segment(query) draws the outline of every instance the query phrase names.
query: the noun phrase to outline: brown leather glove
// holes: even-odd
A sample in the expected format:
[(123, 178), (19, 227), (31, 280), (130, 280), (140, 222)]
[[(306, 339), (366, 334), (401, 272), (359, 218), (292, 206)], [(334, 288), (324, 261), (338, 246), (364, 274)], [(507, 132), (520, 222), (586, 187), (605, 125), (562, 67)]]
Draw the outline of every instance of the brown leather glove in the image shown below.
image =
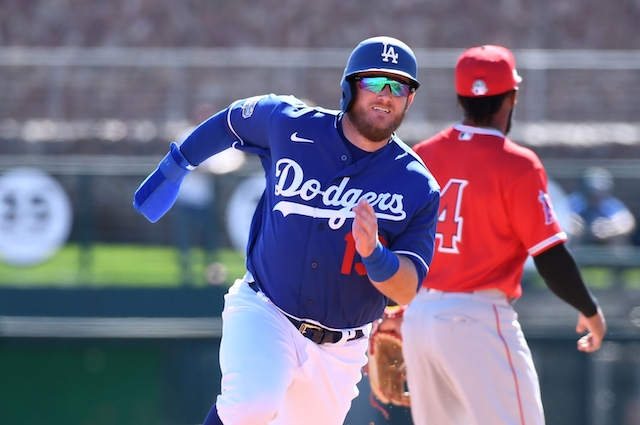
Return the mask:
[(410, 397), (406, 387), (406, 367), (402, 351), (402, 340), (400, 326), (405, 307), (397, 306), (390, 306), (385, 309), (382, 318), (374, 323), (368, 347), (368, 363), (364, 373), (369, 376), (370, 385), (375, 396), (381, 403), (410, 407)]

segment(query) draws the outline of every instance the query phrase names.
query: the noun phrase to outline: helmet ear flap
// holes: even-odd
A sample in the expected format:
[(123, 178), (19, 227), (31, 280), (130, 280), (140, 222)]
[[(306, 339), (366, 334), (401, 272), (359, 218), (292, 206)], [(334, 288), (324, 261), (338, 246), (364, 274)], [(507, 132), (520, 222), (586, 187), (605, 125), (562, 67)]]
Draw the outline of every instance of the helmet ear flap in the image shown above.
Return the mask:
[(343, 78), (341, 85), (342, 89), (341, 110), (345, 112), (349, 110), (353, 102), (355, 96), (354, 80), (351, 78)]

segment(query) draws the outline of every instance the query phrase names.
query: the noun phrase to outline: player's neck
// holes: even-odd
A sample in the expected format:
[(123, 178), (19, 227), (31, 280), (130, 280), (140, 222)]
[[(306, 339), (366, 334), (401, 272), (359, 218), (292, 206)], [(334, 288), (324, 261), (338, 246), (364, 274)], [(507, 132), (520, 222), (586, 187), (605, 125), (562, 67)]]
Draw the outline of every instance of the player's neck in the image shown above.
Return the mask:
[(516, 96), (517, 92), (513, 91), (511, 95), (506, 97), (503, 101), (501, 106), (498, 111), (487, 120), (483, 122), (476, 122), (473, 120), (465, 117), (465, 118), (461, 124), (481, 128), (494, 129), (500, 131), (504, 136), (508, 133), (511, 127), (511, 122), (516, 102)]
[(491, 117), (488, 121), (484, 122), (477, 122), (466, 117), (461, 124), (480, 128), (493, 129), (497, 130), (501, 133), (506, 135), (510, 127), (509, 123), (511, 119), (512, 108), (507, 109), (502, 107), (498, 112)]

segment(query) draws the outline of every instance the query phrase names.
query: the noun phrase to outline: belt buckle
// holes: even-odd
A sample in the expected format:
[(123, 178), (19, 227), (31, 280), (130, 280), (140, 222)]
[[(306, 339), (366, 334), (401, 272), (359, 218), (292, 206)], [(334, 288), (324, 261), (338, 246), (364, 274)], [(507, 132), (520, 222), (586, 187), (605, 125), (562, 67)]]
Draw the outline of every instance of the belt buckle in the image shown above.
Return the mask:
[(307, 329), (322, 331), (324, 331), (324, 329), (319, 326), (310, 323), (302, 322), (298, 329), (301, 334), (305, 335)]

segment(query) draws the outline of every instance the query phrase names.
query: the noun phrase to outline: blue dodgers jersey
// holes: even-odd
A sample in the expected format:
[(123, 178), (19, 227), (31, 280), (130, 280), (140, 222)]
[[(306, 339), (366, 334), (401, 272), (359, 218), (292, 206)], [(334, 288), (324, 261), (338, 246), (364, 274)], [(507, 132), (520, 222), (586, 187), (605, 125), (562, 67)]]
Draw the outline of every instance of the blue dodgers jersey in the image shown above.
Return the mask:
[[(295, 97), (271, 95), (242, 99), (226, 109), (226, 120), (210, 120), (228, 126), (228, 140), (217, 142), (259, 155), (266, 174), (266, 188), (254, 215), (247, 248), (247, 267), (262, 289), (277, 306), (296, 317), (312, 319), (332, 328), (349, 328), (362, 326), (380, 317), (388, 301), (370, 282), (357, 251), (351, 231), (354, 214), (350, 209), (365, 197), (377, 212), (380, 240), (393, 251), (411, 258), (418, 269), (417, 288), (425, 277), (432, 258), (439, 200), (439, 185), (422, 162), (409, 147), (396, 137), (383, 148), (357, 161), (353, 160), (339, 129), (340, 112), (307, 106)], [(222, 135), (222, 129), (216, 129), (215, 134)]]

